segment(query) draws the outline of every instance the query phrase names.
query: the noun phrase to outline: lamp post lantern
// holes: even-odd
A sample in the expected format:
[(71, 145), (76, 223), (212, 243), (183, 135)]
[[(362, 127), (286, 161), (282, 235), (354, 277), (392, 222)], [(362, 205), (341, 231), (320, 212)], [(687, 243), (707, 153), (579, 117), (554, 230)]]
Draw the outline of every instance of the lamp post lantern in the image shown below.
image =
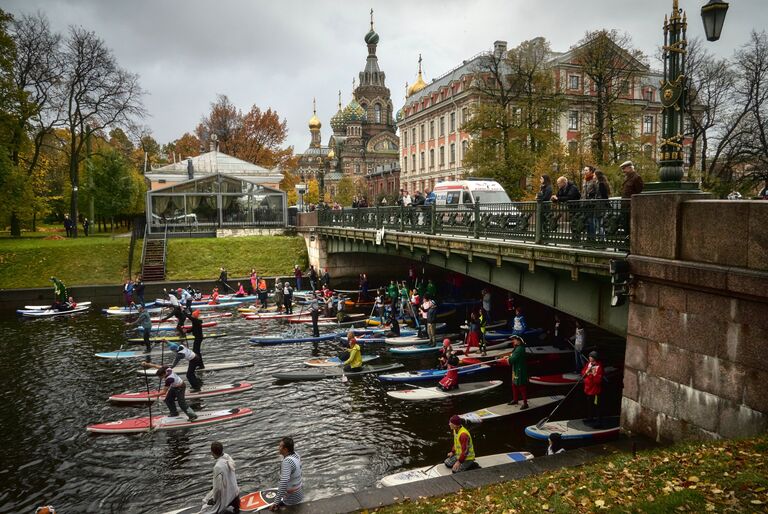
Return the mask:
[(728, 3), (721, 0), (711, 0), (705, 5), (701, 7), (701, 16), (703, 21), (706, 37), (708, 41), (715, 41), (719, 40), (727, 11), (729, 7)]

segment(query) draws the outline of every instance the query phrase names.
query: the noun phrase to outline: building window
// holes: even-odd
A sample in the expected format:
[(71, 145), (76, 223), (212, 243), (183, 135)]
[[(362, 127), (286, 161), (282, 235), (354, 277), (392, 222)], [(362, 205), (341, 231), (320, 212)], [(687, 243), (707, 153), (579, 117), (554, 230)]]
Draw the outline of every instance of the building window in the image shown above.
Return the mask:
[(456, 157), (456, 146), (453, 142), (450, 146), (450, 162), (451, 164), (455, 163)]
[(403, 173), (407, 173), (408, 169), (408, 160), (406, 156), (403, 160)]
[(403, 147), (407, 147), (408, 145), (408, 135), (407, 131), (403, 131)]
[(416, 144), (417, 139), (416, 136), (416, 128), (413, 128), (411, 134), (411, 139), (412, 143), (410, 144)]
[(355, 174), (358, 175), (359, 175), (361, 170), (360, 165), (361, 164), (355, 164)]
[(445, 150), (444, 146), (440, 146), (439, 151), (439, 164), (442, 168), (445, 164)]
[(416, 153), (412, 154), (412, 164), (411, 168), (415, 173), (416, 169)]
[(568, 78), (568, 89), (575, 90), (579, 90), (580, 88), (580, 76), (576, 75), (569, 75)]
[(569, 111), (568, 118), (568, 130), (579, 130), (579, 111)]
[(455, 112), (451, 112), (453, 113), (450, 113), (450, 125), (449, 130), (450, 132), (454, 132), (456, 127), (455, 120), (456, 117)]
[(434, 139), (435, 135), (434, 130), (434, 121), (430, 121), (429, 124), (429, 137), (431, 139), (429, 140)]
[(462, 160), (464, 159), (468, 148), (468, 142), (467, 140), (463, 140), (461, 144), (462, 148), (461, 147)]
[(434, 168), (435, 160), (434, 149), (430, 149), (429, 152), (429, 167), (430, 169)]
[(445, 118), (446, 117), (442, 116), (439, 119), (439, 135), (444, 137), (445, 133)]
[(644, 100), (648, 101), (649, 102), (653, 102), (654, 100), (654, 92), (653, 88), (650, 88), (650, 87), (645, 89), (643, 94)]
[(462, 125), (466, 124), (468, 120), (468, 109), (467, 107), (463, 107), (461, 113), (461, 121)]
[(421, 151), (423, 152), (420, 152), (420, 169), (423, 170), (424, 170), (425, 166), (425, 152)]
[(425, 124), (421, 124), (420, 127), (420, 142), (422, 142), (422, 144), (425, 140), (425, 135), (426, 129)]
[(381, 105), (377, 103), (374, 106), (374, 117), (375, 123), (381, 123), (382, 115)]
[(654, 119), (652, 115), (647, 115), (643, 117), (643, 133), (646, 134), (652, 134), (654, 131)]

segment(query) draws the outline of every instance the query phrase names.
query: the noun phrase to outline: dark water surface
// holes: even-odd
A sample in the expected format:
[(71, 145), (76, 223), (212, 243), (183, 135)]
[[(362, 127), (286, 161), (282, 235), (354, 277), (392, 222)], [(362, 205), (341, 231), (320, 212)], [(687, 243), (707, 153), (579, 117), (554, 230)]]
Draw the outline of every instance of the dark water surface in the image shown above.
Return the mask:
[[(254, 383), (254, 389), (243, 394), (215, 397), (193, 405), (198, 412), (231, 407), (253, 407), (255, 415), (228, 423), (183, 430), (136, 435), (93, 436), (85, 432), (85, 425), (147, 414), (147, 406), (116, 406), (105, 401), (110, 394), (144, 389), (144, 379), (137, 376), (138, 359), (113, 361), (94, 358), (94, 352), (117, 350), (125, 340), (124, 319), (107, 318), (95, 312), (68, 318), (22, 321), (10, 312), (0, 313), (0, 384), (0, 512), (33, 512), (36, 505), (53, 504), (59, 512), (158, 512), (198, 503), (210, 486), (210, 442), (219, 439), (238, 466), (238, 481), (243, 492), (276, 485), (279, 467), (278, 438), (291, 434), (302, 457), (306, 498), (314, 499), (373, 486), (384, 475), (407, 468), (433, 464), (443, 459), (452, 442), (447, 422), (450, 415), (509, 401), (507, 372), (475, 379), (505, 378), (505, 385), (490, 393), (444, 401), (408, 402), (391, 399), (374, 375), (344, 383), (337, 379), (302, 383), (276, 383), (269, 375), (278, 370), (303, 368), (302, 361), (317, 355), (334, 355), (339, 345), (327, 343), (261, 348), (248, 344), (249, 335), (279, 333), (285, 326), (277, 322), (224, 319), (211, 331), (228, 333), (228, 337), (203, 341), (206, 363), (228, 360), (253, 360), (256, 367), (203, 374), (207, 385), (244, 380)], [(523, 428), (549, 413), (536, 410), (518, 419), (491, 422), (471, 427), (478, 455), (526, 449), (540, 455), (545, 448), (524, 437)], [(434, 366), (434, 359), (404, 360), (408, 370)], [(530, 387), (532, 396), (561, 392)], [(153, 404), (153, 414), (168, 412), (162, 402)], [(559, 418), (578, 412), (577, 406), (567, 406)], [(363, 347), (364, 353), (385, 349)]]

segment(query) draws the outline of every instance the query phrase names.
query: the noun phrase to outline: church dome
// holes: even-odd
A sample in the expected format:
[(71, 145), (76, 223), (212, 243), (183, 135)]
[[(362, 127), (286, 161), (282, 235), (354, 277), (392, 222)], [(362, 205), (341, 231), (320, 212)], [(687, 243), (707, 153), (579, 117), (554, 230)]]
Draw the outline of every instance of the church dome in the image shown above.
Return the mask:
[(313, 114), (308, 123), (309, 129), (312, 130), (319, 130), (321, 127), (321, 123), (319, 119), (316, 115), (317, 114)]
[(372, 45), (378, 44), (379, 40), (379, 36), (371, 27), (371, 30), (365, 35), (364, 40), (366, 44), (374, 44)]
[(360, 104), (353, 98), (348, 105), (344, 108), (344, 119), (346, 123), (358, 123), (362, 122), (366, 120), (366, 112)]
[(404, 116), (404, 107), (397, 111), (395, 120), (396, 124), (398, 124), (403, 120)]
[(330, 124), (334, 132), (340, 132), (344, 131), (346, 123), (342, 109), (340, 109), (335, 115), (330, 118)]
[(428, 86), (424, 80), (422, 74), (422, 65), (421, 67), (422, 59), (420, 54), (419, 57), (418, 75), (416, 81), (409, 87), (408, 87), (406, 96), (408, 97), (421, 91)]

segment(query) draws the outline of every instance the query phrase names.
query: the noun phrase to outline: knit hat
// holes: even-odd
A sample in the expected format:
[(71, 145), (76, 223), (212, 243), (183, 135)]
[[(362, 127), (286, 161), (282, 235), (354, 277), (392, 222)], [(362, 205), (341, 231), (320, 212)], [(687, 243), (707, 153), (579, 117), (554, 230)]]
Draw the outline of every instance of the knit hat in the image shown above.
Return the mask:
[(457, 415), (454, 415), (450, 417), (449, 423), (455, 426), (461, 426), (462, 422), (461, 418)]
[(445, 347), (450, 346), (451, 342), (452, 341), (448, 338), (445, 338), (443, 341), (443, 346)]
[(192, 312), (192, 317), (197, 318), (199, 318), (200, 314), (200, 310), (198, 309)]
[(592, 358), (598, 359), (598, 353), (595, 351), (591, 351), (588, 356)]

